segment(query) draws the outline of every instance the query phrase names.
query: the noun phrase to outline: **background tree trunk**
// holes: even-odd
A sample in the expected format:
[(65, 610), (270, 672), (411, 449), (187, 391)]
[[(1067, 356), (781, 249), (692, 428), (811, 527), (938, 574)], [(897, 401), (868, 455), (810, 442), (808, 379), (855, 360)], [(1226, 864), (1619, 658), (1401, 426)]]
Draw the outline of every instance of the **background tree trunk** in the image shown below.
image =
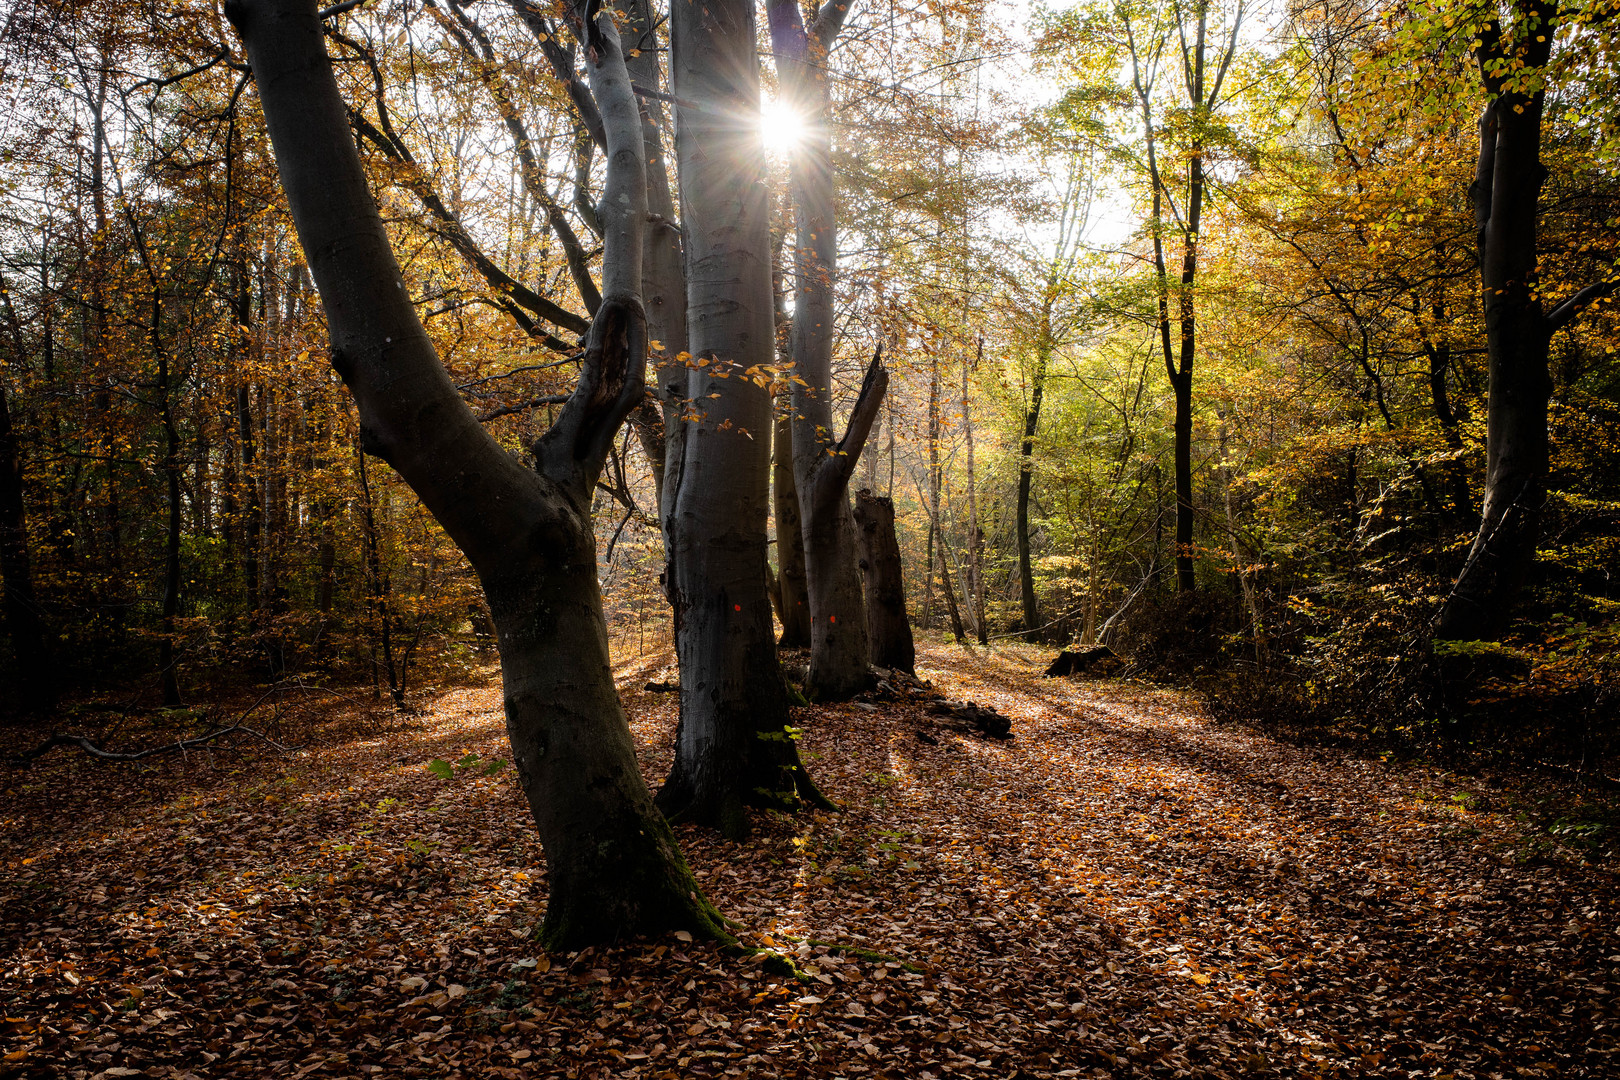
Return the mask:
[(815, 700), (842, 700), (870, 686), (868, 645), (848, 486), (886, 385), (886, 377), (866, 380), (843, 440), (834, 440), (832, 365), (837, 271), (837, 196), (829, 127), (830, 99), (826, 67), (828, 54), (850, 5), (830, 0), (819, 7), (807, 30), (798, 0), (773, 0), (767, 6), (773, 50), (782, 91), (800, 117), (803, 130), (789, 166), (795, 225), (794, 296), (791, 340), (795, 379), (791, 382), (795, 481), (799, 494), (811, 628), (811, 657), (805, 691)]
[[(966, 476), (969, 525), (967, 575), (964, 590), (972, 615), (972, 620), (978, 643), (988, 645), (988, 632), (985, 609), (985, 587), (983, 577), (983, 557), (984, 539), (979, 524), (977, 500), (974, 432), (970, 402), (969, 367), (964, 357), (962, 388), (962, 420), (966, 452)], [(978, 339), (974, 368), (982, 364), (984, 341), (982, 334)]]
[(872, 663), (877, 666), (915, 672), (915, 647), (906, 609), (903, 572), (894, 526), (894, 511), (892, 499), (875, 495), (869, 488), (856, 492), (854, 514), (861, 546), (860, 565), (865, 582), (867, 631), (872, 651)]
[(767, 183), (758, 127), (759, 91), (754, 8), (744, 0), (713, 0), (705, 5), (675, 4), (671, 16), (671, 57), (678, 172), (686, 246), (689, 349), (693, 357), (685, 391), (697, 416), (684, 423), (679, 475), (666, 477), (666, 502), (671, 505), (667, 581), (674, 613), (681, 686), (681, 715), (673, 767), (657, 802), (671, 820), (695, 820), (736, 836), (747, 828), (746, 805), (793, 805), (814, 791), (798, 761), (796, 745), (787, 735), (787, 691), (778, 662), (766, 579), (771, 405), (767, 389), (752, 377), (774, 357)]
[(785, 392), (778, 396), (773, 435), (773, 506), (776, 524), (778, 615), (783, 627), (779, 645), (784, 648), (808, 648), (811, 642), (809, 601), (806, 587), (804, 542), (793, 461), (791, 401)]
[[(1030, 540), (1029, 509), (1033, 476), (1033, 454), (1043, 400), (1050, 348), (1050, 332), (1044, 335), (1037, 356), (1029, 403), (1024, 415), (1023, 432), (1019, 455), (1019, 473), (1015, 520), (1022, 609), (1022, 628), (1030, 641), (1041, 626), (1033, 577)], [(1050, 312), (1045, 317), (1050, 322)]]
[(19, 684), (18, 704), (32, 713), (47, 713), (55, 701), (56, 683), (45, 638), (44, 623), (34, 588), (28, 541), (26, 506), (21, 455), (6, 392), (0, 386), (0, 583), (3, 587), (5, 624), (11, 640)]

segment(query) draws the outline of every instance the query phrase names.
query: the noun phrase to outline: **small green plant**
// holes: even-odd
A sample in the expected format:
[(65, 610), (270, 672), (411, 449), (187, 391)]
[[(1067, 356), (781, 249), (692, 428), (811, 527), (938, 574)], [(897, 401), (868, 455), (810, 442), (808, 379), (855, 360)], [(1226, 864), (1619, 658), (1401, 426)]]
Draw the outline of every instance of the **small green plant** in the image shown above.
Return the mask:
[(505, 759), (497, 758), (483, 763), (479, 755), (471, 751), (454, 763), (441, 759), (434, 759), (427, 764), (427, 770), (443, 780), (450, 780), (458, 773), (474, 772), (482, 776), (492, 776), (501, 770), (506, 764)]

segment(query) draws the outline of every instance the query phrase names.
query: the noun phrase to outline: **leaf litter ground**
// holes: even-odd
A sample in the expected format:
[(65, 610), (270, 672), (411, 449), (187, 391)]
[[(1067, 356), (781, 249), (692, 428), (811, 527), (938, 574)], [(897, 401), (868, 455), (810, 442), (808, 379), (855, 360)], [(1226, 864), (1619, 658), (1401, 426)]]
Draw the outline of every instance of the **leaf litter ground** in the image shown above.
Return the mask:
[[(1613, 1076), (1620, 953), (1612, 875), (1571, 861), (1526, 860), (1533, 838), (1435, 772), (1292, 747), (1210, 722), (1187, 696), (1127, 683), (1041, 680), (1035, 651), (927, 649), (920, 670), (947, 694), (991, 705), (1014, 719), (1016, 739), (1001, 744), (938, 728), (920, 705), (888, 703), (797, 709), (806, 764), (844, 812), (765, 818), (747, 845), (682, 828), (682, 844), (705, 888), (753, 945), (791, 953), (812, 981), (785, 980), (749, 958), (675, 936), (547, 957), (529, 937), (546, 899), (543, 858), (510, 769), (487, 772), (506, 751), (495, 686), (442, 691), (414, 718), (335, 708), (312, 748), (291, 756), (173, 760), (112, 768), (63, 751), (8, 777), (0, 806), (1, 1075), (81, 1077), (526, 1076), (542, 1077)], [(640, 690), (660, 658), (621, 665), (621, 682), (648, 780), (664, 775), (675, 718), (674, 696)], [(448, 780), (426, 767), (433, 759), (457, 764)]]

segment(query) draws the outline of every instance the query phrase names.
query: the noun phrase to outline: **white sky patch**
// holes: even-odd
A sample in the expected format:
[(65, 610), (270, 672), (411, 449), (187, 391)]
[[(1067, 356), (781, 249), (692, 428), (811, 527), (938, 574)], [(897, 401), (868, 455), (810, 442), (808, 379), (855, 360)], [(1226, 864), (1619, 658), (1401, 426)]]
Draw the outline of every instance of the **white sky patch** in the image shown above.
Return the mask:
[(761, 103), (761, 134), (767, 154), (780, 158), (788, 156), (801, 144), (804, 134), (804, 123), (798, 112), (783, 101), (764, 98), (762, 94)]

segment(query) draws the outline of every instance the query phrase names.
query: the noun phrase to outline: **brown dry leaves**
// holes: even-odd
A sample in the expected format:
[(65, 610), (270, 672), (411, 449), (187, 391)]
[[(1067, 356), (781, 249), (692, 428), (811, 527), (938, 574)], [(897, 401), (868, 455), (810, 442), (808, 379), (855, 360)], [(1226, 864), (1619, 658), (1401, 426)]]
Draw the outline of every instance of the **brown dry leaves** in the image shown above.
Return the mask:
[[(1043, 654), (939, 650), (925, 654), (923, 669), (948, 694), (987, 703), (1014, 718), (1016, 739), (998, 744), (932, 728), (920, 704), (799, 709), (807, 765), (845, 812), (764, 820), (747, 846), (682, 829), (684, 848), (709, 893), (754, 944), (789, 951), (814, 978), (808, 986), (767, 973), (758, 961), (673, 937), (548, 958), (528, 940), (546, 894), (539, 848), (510, 772), (442, 781), (423, 768), (430, 759), (506, 755), (495, 689), (449, 691), (422, 717), (356, 730), (338, 724), (315, 750), (214, 771), (199, 761), (110, 768), (64, 753), (6, 779), (0, 806), (2, 1073), (75, 1076), (998, 1077), (1101, 1076), (1613, 1076), (1616, 894), (1608, 874), (1566, 865), (1521, 866), (1512, 823), (1446, 801), (1444, 777), (1301, 750), (1207, 724), (1184, 698), (1134, 685), (1038, 679)], [(638, 691), (662, 657), (620, 672), (649, 779), (663, 775), (674, 721), (674, 698)]]

